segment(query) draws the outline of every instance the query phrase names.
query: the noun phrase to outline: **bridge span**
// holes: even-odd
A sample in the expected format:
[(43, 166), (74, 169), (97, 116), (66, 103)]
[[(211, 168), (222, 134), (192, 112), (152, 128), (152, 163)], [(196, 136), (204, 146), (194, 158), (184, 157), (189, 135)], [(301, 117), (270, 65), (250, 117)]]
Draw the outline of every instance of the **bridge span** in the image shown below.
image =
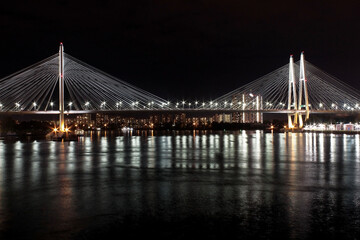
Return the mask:
[(311, 114), (355, 114), (360, 113), (360, 94), (357, 90), (306, 61), (302, 52), (298, 62), (294, 62), (292, 54), (288, 64), (281, 67), (214, 100), (190, 102), (186, 101), (166, 100), (110, 75), (69, 55), (64, 52), (64, 46), (60, 44), (59, 53), (30, 66), (0, 80), (0, 115), (10, 114), (14, 115), (27, 114), (59, 115), (60, 130), (64, 128), (65, 115), (98, 113), (115, 114), (127, 114), (143, 112), (147, 114), (176, 113), (208, 114), (225, 113), (256, 114), (255, 121), (262, 122), (262, 114), (288, 114), (288, 127), (302, 127)]

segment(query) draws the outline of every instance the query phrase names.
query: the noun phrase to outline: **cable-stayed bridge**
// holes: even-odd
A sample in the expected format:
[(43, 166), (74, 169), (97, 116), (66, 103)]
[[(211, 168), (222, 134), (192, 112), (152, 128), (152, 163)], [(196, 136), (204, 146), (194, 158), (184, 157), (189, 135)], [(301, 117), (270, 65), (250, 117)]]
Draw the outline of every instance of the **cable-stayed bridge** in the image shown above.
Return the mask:
[(214, 100), (202, 102), (168, 101), (99, 70), (65, 53), (62, 43), (59, 51), (60, 52), (0, 80), (0, 113), (39, 114), (60, 114), (60, 123), (64, 123), (64, 113), (71, 114), (126, 111), (169, 111), (173, 112), (192, 111), (257, 113), (257, 122), (262, 120), (261, 113), (286, 113), (289, 117), (289, 125), (302, 127), (303, 121), (308, 118), (310, 113), (331, 113), (360, 112), (360, 93), (349, 85), (326, 73), (305, 60), (302, 52), (300, 61), (294, 63), (292, 55), (289, 63), (264, 76), (257, 79)]

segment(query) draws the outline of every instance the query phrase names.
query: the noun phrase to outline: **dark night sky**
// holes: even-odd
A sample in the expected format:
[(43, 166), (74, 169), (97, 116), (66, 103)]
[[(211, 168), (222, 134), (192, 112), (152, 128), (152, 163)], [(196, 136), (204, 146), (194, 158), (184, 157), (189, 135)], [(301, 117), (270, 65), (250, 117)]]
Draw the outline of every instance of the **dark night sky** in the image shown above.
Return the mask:
[(306, 60), (360, 90), (358, 69), (360, 50), (360, 8), (356, 1), (273, 1), (205, 0), (112, 1), (108, 0), (96, 1), (37, 1), (1, 3), (0, 11), (1, 61), (0, 74), (1, 78), (56, 53), (60, 41), (64, 42), (65, 52), (106, 72), (166, 99), (206, 99), (218, 97), (287, 63), (289, 54), (294, 54), (296, 61), (299, 57), (300, 53), (304, 49)]

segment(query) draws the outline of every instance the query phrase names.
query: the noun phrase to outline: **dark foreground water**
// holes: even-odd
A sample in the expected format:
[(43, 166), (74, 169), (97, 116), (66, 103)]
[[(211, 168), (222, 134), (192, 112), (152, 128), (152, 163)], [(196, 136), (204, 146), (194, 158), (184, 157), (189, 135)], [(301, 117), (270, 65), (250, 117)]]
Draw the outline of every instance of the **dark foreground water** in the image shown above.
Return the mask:
[(265, 133), (261, 131), (208, 133), (192, 132), (153, 136), (123, 136), (94, 134), (81, 138), (79, 142), (53, 142), (49, 141), (13, 142), (0, 141), (0, 239), (104, 239), (108, 238), (131, 239), (201, 239), (307, 239), (311, 238), (340, 239), (358, 239), (360, 235), (360, 136), (305, 133)]

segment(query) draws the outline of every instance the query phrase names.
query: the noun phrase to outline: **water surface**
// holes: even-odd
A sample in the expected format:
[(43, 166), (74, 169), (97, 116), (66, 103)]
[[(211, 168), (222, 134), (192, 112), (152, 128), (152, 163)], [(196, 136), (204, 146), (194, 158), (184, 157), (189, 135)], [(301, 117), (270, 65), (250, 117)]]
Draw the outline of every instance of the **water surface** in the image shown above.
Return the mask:
[(216, 239), (229, 237), (233, 239), (278, 238), (288, 239), (325, 238), (359, 239), (360, 233), (360, 135), (309, 133), (265, 133), (261, 131), (238, 131), (234, 132), (168, 132), (164, 134), (145, 132), (125, 135), (92, 133), (74, 142), (34, 141), (0, 141), (0, 239), (96, 239), (109, 237), (113, 234), (126, 239), (137, 237), (148, 238), (153, 236), (159, 239), (193, 239), (197, 238)]

